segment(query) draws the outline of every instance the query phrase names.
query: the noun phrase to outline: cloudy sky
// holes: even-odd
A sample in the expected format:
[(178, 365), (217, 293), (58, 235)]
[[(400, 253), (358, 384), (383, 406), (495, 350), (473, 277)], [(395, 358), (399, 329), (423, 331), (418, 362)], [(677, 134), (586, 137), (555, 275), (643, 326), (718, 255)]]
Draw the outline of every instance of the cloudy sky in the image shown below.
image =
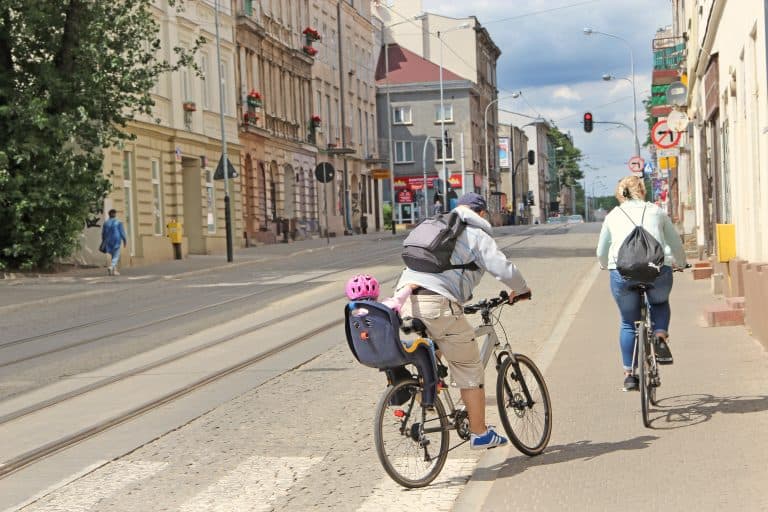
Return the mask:
[[(630, 50), (623, 42), (601, 35), (584, 36), (583, 29), (587, 27), (618, 36), (628, 41), (634, 55), (638, 110), (638, 136), (642, 145), (647, 135), (641, 101), (650, 94), (650, 83), (653, 60), (651, 44), (657, 29), (672, 24), (671, 0), (476, 0), (464, 2), (455, 0), (422, 0), (425, 11), (453, 17), (476, 16), (502, 51), (497, 68), (500, 96), (519, 90), (523, 92), (524, 99), (500, 100), (501, 108), (544, 117), (553, 120), (562, 131), (572, 133), (575, 145), (585, 154), (583, 169), (587, 174), (587, 189), (591, 195), (593, 178), (604, 175), (605, 193), (611, 193), (617, 180), (630, 172), (625, 164), (634, 152), (633, 134), (625, 128), (597, 124), (589, 135), (583, 131), (582, 116), (585, 111), (593, 112), (595, 121), (620, 121), (632, 127), (632, 86), (628, 80), (605, 82), (600, 78), (604, 73), (630, 78)], [(645, 148), (641, 148), (642, 158), (649, 158)]]

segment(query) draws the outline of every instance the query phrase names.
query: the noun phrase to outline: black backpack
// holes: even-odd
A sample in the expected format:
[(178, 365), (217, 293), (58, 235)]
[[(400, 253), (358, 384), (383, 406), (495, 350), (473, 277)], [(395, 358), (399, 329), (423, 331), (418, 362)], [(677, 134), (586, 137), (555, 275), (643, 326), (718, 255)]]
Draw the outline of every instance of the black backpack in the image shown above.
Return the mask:
[(455, 211), (436, 215), (419, 223), (406, 238), (403, 244), (402, 258), (409, 269), (421, 272), (432, 273), (439, 273), (452, 269), (463, 269), (476, 270), (480, 268), (474, 263), (455, 265), (450, 262), (458, 236), (466, 229), (466, 224)]
[(643, 211), (640, 225), (634, 223), (629, 215), (620, 206), (619, 208), (629, 219), (635, 227), (620, 246), (616, 263), (616, 268), (625, 279), (647, 283), (651, 283), (660, 275), (664, 260), (664, 248), (642, 225), (647, 204)]

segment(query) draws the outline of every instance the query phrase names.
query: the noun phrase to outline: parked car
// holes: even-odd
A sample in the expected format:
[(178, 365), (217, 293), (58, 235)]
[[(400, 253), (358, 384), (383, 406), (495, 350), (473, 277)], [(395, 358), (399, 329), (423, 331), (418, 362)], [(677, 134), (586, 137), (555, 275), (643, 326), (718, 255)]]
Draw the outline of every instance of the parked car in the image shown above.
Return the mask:
[(579, 214), (574, 214), (576, 215), (571, 215), (567, 217), (567, 223), (570, 224), (584, 223), (584, 221), (583, 216)]
[(548, 217), (546, 221), (547, 224), (555, 224), (566, 223), (567, 219), (566, 217), (558, 216), (554, 217)]

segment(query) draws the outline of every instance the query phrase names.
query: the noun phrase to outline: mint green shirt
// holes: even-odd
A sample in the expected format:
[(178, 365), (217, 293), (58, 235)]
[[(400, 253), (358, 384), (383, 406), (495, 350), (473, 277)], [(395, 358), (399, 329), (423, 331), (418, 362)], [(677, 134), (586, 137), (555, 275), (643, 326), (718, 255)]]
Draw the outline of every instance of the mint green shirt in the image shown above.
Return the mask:
[[(653, 203), (633, 199), (626, 201), (609, 212), (603, 223), (596, 251), (600, 264), (603, 268), (615, 269), (619, 249), (624, 240), (641, 220), (644, 228), (664, 246), (665, 260), (665, 265), (683, 267), (686, 263), (686, 258), (680, 235), (665, 212)], [(620, 207), (624, 212), (619, 211)]]

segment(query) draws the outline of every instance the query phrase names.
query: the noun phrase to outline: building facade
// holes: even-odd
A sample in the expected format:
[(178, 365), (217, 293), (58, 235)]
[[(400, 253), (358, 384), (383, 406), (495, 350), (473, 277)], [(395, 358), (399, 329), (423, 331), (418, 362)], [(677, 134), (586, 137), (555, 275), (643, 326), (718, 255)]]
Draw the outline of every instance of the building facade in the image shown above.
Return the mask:
[[(214, 5), (212, 0), (206, 0), (191, 4), (180, 12), (163, 2), (155, 2), (153, 11), (159, 25), (162, 57), (170, 62), (174, 59), (173, 47), (193, 48), (197, 39), (202, 36), (208, 41), (197, 55), (202, 77), (189, 68), (161, 76), (151, 94), (156, 104), (152, 115), (140, 117), (126, 127), (135, 139), (105, 150), (104, 172), (112, 182), (112, 190), (104, 203), (104, 212), (114, 208), (125, 225), (129, 244), (120, 259), (123, 266), (141, 265), (174, 258), (173, 246), (166, 236), (168, 222), (175, 221), (182, 223), (184, 234), (182, 248), (183, 254), (202, 254), (223, 253), (226, 248), (224, 182), (214, 179), (214, 170), (222, 154), (219, 91), (213, 84), (218, 83), (218, 75), (211, 55), (215, 55)], [(224, 128), (229, 144), (229, 161), (239, 170), (240, 158), (234, 90), (235, 76), (234, 18), (231, 9), (223, 6), (219, 8), (220, 19), (224, 97)], [(86, 229), (81, 252), (73, 257), (84, 263), (103, 264), (103, 255), (96, 251), (100, 238), (100, 227)], [(235, 246), (242, 245), (242, 238), (236, 236), (242, 230), (239, 183), (229, 180)]]
[(507, 198), (504, 207), (510, 216), (508, 222), (518, 224), (527, 224), (531, 222), (531, 217), (529, 209), (529, 199), (534, 194), (528, 194), (529, 188), (528, 138), (522, 128), (513, 125), (500, 123), (499, 128), (498, 159), (500, 171), (500, 185), (499, 190)]
[(320, 233), (318, 187), (314, 175), (317, 158), (317, 148), (313, 137), (312, 68), (316, 57), (314, 34), (310, 32), (310, 0), (298, 0), (291, 2), (238, 0), (237, 23), (237, 73), (238, 77), (237, 100), (243, 167), (241, 178), (244, 232), (247, 242), (273, 243), (278, 240), (301, 239)]
[[(391, 129), (394, 166), (395, 217), (399, 223), (412, 224), (434, 213), (434, 205), (438, 197), (443, 207), (450, 207), (450, 200), (465, 191), (480, 190), (482, 176), (471, 165), (476, 158), (477, 140), (472, 136), (478, 132), (472, 128), (477, 119), (472, 117), (474, 97), (477, 92), (474, 84), (448, 70), (443, 70), (443, 102), (441, 110), (438, 66), (395, 44), (390, 44), (388, 58), (382, 51), (376, 73), (378, 89), (377, 97), (379, 126), (378, 132), (386, 135)], [(380, 152), (386, 155), (388, 141), (383, 139)], [(445, 126), (445, 152), (442, 148), (442, 130)], [(389, 73), (385, 72), (387, 59), (390, 67)], [(385, 197), (390, 198), (390, 191), (385, 191)], [(445, 118), (441, 119), (441, 111), (445, 113)], [(424, 189), (424, 176), (428, 184)], [(446, 177), (448, 193), (446, 202)]]
[[(724, 294), (745, 297), (746, 322), (755, 336), (768, 346), (768, 322), (764, 320), (768, 294), (768, 168), (766, 160), (768, 153), (768, 54), (766, 50), (768, 5), (762, 0), (746, 0), (738, 3), (721, 0), (690, 2), (674, 0), (673, 37), (679, 37), (685, 44), (679, 78), (687, 85), (687, 96), (681, 110), (685, 112), (689, 121), (684, 128), (678, 182), (687, 188), (680, 187), (679, 221), (685, 232), (695, 233), (695, 249), (701, 257), (710, 257), (715, 263), (715, 284)], [(735, 232), (735, 240), (727, 235)]]

